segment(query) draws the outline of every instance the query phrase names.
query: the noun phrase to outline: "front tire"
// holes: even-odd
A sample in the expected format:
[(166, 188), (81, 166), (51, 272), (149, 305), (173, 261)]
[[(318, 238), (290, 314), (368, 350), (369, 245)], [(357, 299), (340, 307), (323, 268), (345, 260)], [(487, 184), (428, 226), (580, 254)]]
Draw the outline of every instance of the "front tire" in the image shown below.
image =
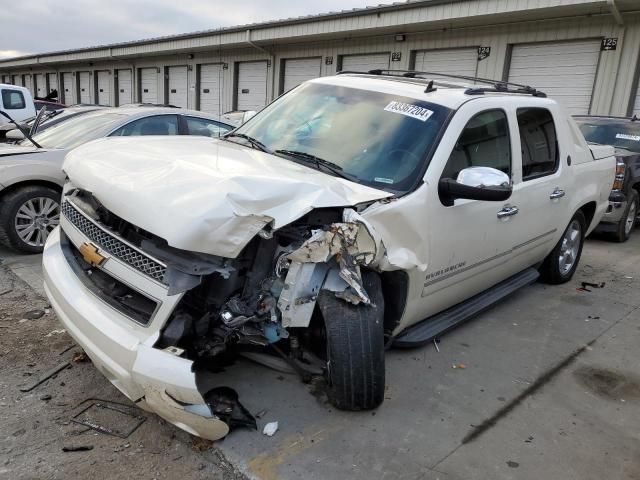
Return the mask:
[(46, 240), (53, 229), (59, 224), (60, 210), (60, 193), (52, 189), (42, 186), (34, 185), (21, 188), (4, 196), (0, 204), (0, 229), (11, 247), (25, 253), (38, 253), (42, 252)]
[(586, 220), (582, 211), (578, 211), (571, 220), (558, 243), (544, 261), (540, 268), (540, 272), (542, 280), (550, 284), (560, 284), (568, 282), (573, 276), (577, 268), (583, 248), (586, 229)]
[(353, 305), (337, 298), (333, 292), (322, 290), (318, 297), (318, 302), (324, 321), (326, 332), (327, 370), (328, 394), (330, 402), (338, 409), (351, 411), (368, 410), (378, 407), (384, 401), (385, 377), (384, 320), (384, 303), (380, 278), (376, 273), (364, 271), (362, 276), (364, 285), (374, 305)]
[(632, 190), (631, 194), (629, 194), (626, 208), (614, 234), (614, 240), (620, 243), (626, 242), (629, 239), (635, 225), (638, 212), (638, 195), (636, 191)]

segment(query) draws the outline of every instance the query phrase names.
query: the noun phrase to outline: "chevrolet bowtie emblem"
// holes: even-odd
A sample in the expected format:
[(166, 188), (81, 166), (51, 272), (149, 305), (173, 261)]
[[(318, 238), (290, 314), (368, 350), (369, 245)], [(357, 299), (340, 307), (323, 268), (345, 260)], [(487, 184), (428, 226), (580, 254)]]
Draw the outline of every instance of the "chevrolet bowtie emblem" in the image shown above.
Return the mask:
[(84, 260), (92, 266), (101, 266), (105, 262), (107, 258), (99, 253), (98, 247), (91, 243), (83, 243), (79, 248), (79, 252), (80, 252)]

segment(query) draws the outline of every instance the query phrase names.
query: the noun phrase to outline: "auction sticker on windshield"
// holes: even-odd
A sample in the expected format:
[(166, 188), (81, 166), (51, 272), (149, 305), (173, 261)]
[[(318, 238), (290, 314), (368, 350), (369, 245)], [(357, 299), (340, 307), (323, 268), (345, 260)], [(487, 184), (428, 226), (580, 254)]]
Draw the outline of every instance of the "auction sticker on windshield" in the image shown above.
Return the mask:
[(434, 112), (426, 108), (411, 104), (404, 103), (395, 101), (392, 101), (383, 109), (388, 112), (396, 113), (420, 120), (424, 122), (428, 120), (432, 116)]
[(620, 139), (634, 141), (640, 141), (640, 136), (638, 135), (632, 135), (620, 133), (619, 132), (616, 136), (617, 139)]

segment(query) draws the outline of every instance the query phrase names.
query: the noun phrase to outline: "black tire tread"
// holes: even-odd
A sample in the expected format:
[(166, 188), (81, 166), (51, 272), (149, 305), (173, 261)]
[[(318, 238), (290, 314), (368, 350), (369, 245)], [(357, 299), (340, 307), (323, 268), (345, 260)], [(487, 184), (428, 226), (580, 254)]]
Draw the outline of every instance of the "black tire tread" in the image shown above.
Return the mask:
[(622, 217), (620, 221), (617, 226), (616, 232), (613, 233), (613, 237), (616, 242), (620, 243), (624, 243), (629, 239), (633, 230), (633, 228), (628, 236), (625, 231), (626, 221), (627, 216), (631, 207), (631, 202), (635, 202), (636, 206), (636, 212), (637, 214), (638, 200), (638, 195), (636, 191), (632, 189), (630, 194), (628, 196), (628, 202)]
[(329, 361), (329, 400), (337, 409), (353, 411), (374, 409), (384, 401), (385, 376), (384, 349), (384, 305), (380, 277), (372, 272), (363, 272), (363, 283), (375, 306), (349, 304), (335, 296), (333, 292), (321, 291), (318, 298), (324, 318), (327, 337), (327, 357)]

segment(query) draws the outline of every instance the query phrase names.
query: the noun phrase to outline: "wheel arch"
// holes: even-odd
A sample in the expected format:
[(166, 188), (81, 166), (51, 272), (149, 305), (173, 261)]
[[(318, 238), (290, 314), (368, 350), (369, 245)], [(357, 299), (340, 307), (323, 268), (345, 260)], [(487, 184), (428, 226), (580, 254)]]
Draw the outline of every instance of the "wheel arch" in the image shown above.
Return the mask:
[(586, 222), (586, 228), (587, 232), (591, 231), (592, 227), (592, 223), (596, 212), (597, 204), (594, 200), (583, 205), (576, 210), (582, 212), (585, 218)]
[(33, 186), (40, 186), (50, 188), (62, 194), (62, 187), (58, 184), (54, 182), (46, 180), (38, 179), (30, 179), (28, 180), (23, 180), (12, 184), (4, 188), (0, 193), (0, 201), (6, 196), (22, 188)]

